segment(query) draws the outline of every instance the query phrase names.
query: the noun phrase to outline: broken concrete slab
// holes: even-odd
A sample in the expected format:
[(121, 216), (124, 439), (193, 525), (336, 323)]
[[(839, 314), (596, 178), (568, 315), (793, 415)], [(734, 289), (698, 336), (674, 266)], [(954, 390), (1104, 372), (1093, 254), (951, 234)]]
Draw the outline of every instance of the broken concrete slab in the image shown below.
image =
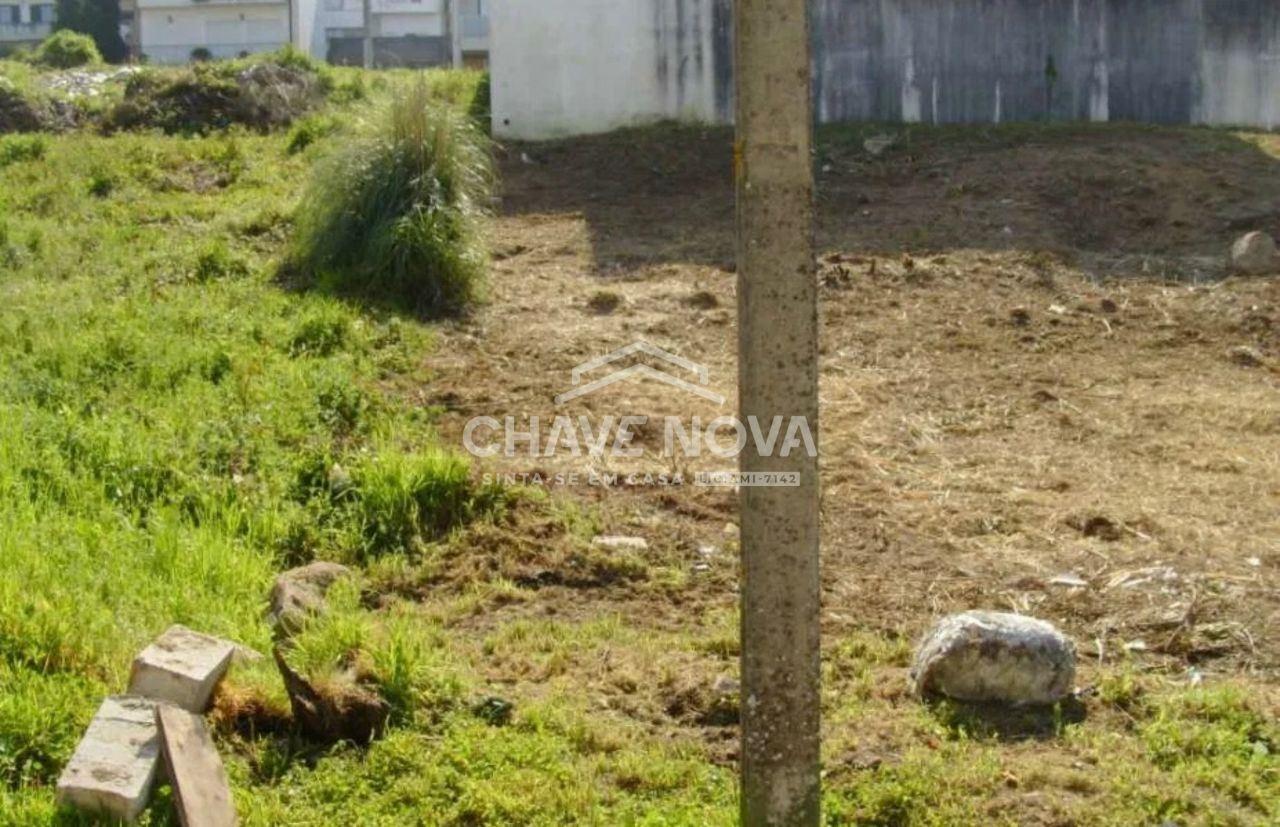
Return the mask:
[(1049, 622), (1022, 615), (983, 611), (972, 611), (943, 618), (924, 639), (918, 648), (911, 670), (911, 676), (917, 693), (923, 696), (941, 695), (961, 701), (1005, 703), (1016, 706), (1048, 705), (1060, 701), (1072, 691), (1075, 673), (1075, 646)]
[(107, 698), (98, 710), (57, 783), (57, 798), (59, 802), (87, 812), (129, 821), (134, 820), (145, 808), (156, 774), (160, 749), (154, 701), (136, 696), (113, 696)]
[(201, 713), (208, 709), (215, 687), (225, 674), (236, 651), (233, 643), (196, 632), (175, 624), (134, 659), (128, 693), (170, 703), (191, 712)]
[(158, 704), (155, 711), (161, 746), (180, 823), (185, 827), (236, 827), (237, 817), (225, 768), (201, 716), (166, 704)]

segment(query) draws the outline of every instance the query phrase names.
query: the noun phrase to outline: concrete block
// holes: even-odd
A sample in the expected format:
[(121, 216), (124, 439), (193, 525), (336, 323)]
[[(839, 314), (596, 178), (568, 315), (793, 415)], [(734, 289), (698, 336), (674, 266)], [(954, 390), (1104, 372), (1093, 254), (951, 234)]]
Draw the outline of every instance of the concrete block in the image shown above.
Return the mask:
[(129, 688), (130, 694), (167, 702), (191, 712), (202, 713), (208, 708), (214, 689), (226, 672), (235, 653), (235, 644), (199, 633), (176, 624), (139, 654), (133, 664)]
[(146, 806), (159, 764), (160, 744), (155, 718), (155, 703), (148, 699), (130, 696), (107, 697), (97, 712), (57, 784), (57, 801), (85, 811), (128, 821), (135, 819)]

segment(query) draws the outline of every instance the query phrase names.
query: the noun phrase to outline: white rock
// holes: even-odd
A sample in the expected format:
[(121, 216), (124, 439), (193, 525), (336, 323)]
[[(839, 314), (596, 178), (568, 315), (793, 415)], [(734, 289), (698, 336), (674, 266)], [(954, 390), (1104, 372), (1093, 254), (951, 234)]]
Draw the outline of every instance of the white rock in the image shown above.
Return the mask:
[(919, 645), (911, 671), (915, 689), (921, 696), (942, 695), (962, 701), (1007, 703), (1014, 705), (1043, 705), (1058, 702), (1072, 690), (1075, 673), (1075, 649), (1073, 644), (1050, 623), (1022, 615), (980, 611), (974, 611), (943, 618)]
[(155, 703), (149, 699), (127, 696), (114, 696), (106, 699), (96, 714), (57, 783), (58, 802), (86, 811), (128, 821), (134, 820), (146, 805), (157, 771), (160, 747), (155, 717)]
[(644, 538), (623, 536), (600, 536), (593, 539), (593, 545), (613, 551), (636, 551), (640, 552), (647, 551), (649, 547), (648, 543)]
[(1249, 274), (1261, 274), (1275, 271), (1280, 262), (1277, 258), (1277, 249), (1274, 239), (1267, 233), (1256, 231), (1242, 236), (1233, 243), (1230, 255), (1230, 266), (1234, 272)]
[(176, 624), (139, 654), (133, 663), (129, 687), (130, 694), (167, 702), (194, 713), (202, 713), (207, 709), (216, 685), (225, 674), (236, 651), (236, 646), (230, 642), (198, 633)]

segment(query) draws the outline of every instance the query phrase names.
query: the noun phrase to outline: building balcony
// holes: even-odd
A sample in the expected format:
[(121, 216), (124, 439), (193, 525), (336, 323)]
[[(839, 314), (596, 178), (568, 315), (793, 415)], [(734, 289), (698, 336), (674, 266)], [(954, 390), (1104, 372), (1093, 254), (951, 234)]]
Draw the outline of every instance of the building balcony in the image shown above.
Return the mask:
[(0, 43), (8, 42), (13, 43), (38, 42), (49, 36), (52, 31), (52, 23), (44, 22), (33, 23), (29, 22), (22, 23), (10, 23), (0, 24)]

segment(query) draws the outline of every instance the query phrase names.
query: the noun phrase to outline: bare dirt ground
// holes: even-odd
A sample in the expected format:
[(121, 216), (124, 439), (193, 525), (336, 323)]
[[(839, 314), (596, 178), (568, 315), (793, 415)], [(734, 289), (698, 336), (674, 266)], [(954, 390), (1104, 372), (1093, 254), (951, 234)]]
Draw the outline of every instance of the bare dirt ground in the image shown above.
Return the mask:
[[(1225, 278), (1225, 252), (1234, 236), (1251, 228), (1280, 232), (1280, 138), (1208, 131), (1112, 128), (917, 130), (874, 157), (856, 130), (826, 133), (818, 161), (821, 259), (824, 630), (829, 646), (857, 633), (910, 642), (940, 613), (978, 607), (1029, 612), (1061, 624), (1081, 645), (1086, 686), (1097, 668), (1126, 661), (1181, 681), (1192, 667), (1205, 675), (1247, 675), (1270, 684), (1280, 672), (1280, 557), (1280, 277)], [(473, 319), (446, 332), (432, 360), (431, 403), (445, 407), (444, 434), (457, 443), (468, 417), (568, 413), (719, 416), (732, 412), (736, 391), (733, 208), (727, 133), (666, 129), (503, 149), (504, 198), (491, 230), (494, 253), (491, 302)], [(494, 566), (540, 596), (473, 619), (485, 630), (520, 615), (590, 618), (619, 613), (657, 639), (693, 628), (708, 636), (706, 672), (732, 671), (736, 501), (728, 491), (695, 487), (554, 488), (552, 498), (598, 509), (605, 532), (648, 538), (650, 560), (687, 574), (669, 589), (638, 588), (624, 575), (574, 580), (534, 549)], [(713, 388), (730, 400), (721, 408), (656, 382), (629, 383), (558, 410), (552, 397), (568, 388), (572, 366), (641, 338), (710, 367)], [(632, 698), (650, 663), (633, 651), (622, 666), (583, 661), (555, 671), (610, 698)], [(606, 459), (522, 457), (484, 460), (484, 471), (545, 472), (607, 467)], [(545, 670), (493, 657), (491, 678), (527, 688), (547, 681)], [(678, 718), (678, 690), (669, 685), (652, 702)], [(704, 456), (689, 468), (733, 467)], [(906, 681), (901, 661), (884, 678)], [(635, 466), (662, 472), (659, 460)]]

